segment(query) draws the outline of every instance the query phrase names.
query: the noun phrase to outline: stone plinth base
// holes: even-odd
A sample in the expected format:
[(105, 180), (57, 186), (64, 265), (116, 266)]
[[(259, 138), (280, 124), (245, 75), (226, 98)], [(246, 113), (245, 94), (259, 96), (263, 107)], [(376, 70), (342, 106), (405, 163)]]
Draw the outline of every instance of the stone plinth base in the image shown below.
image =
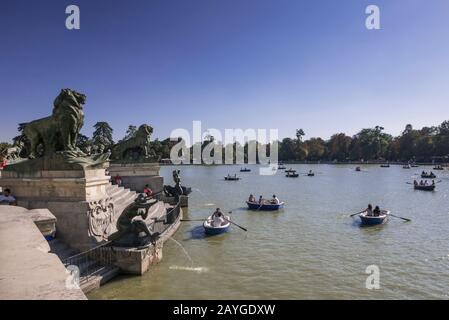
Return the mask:
[[(30, 209), (48, 209), (57, 219), (56, 225), (58, 232), (58, 237), (75, 249), (85, 250), (105, 240), (112, 230), (116, 216), (114, 209), (114, 204), (109, 197), (106, 189), (109, 184), (109, 178), (105, 173), (105, 168), (95, 168), (69, 167), (65, 170), (58, 170), (54, 167), (49, 167), (48, 170), (38, 169), (34, 160), (29, 160), (30, 166), (27, 166), (28, 161), (21, 162), (18, 166), (12, 165), (3, 170), (0, 185), (11, 189), (17, 200), (18, 205)], [(46, 163), (45, 159), (38, 162)], [(52, 163), (50, 158), (47, 162)]]
[(141, 275), (149, 270), (151, 266), (161, 261), (163, 245), (178, 229), (180, 227), (181, 221), (183, 215), (181, 210), (177, 220), (167, 229), (161, 235), (155, 245), (149, 245), (142, 248), (111, 247), (111, 249), (114, 253), (115, 266), (119, 267), (122, 273)]
[(150, 245), (144, 248), (132, 248), (112, 247), (113, 253), (114, 251), (115, 265), (120, 268), (121, 273), (130, 274), (141, 275), (147, 271), (148, 271), (151, 266), (161, 261), (162, 257), (162, 244), (158, 244), (154, 245)]
[(159, 175), (160, 167), (158, 163), (111, 163), (108, 169), (111, 177), (114, 178), (117, 174), (121, 177), (123, 186), (137, 192), (142, 193), (144, 188), (147, 183), (155, 193), (162, 191), (163, 185), (163, 178)]

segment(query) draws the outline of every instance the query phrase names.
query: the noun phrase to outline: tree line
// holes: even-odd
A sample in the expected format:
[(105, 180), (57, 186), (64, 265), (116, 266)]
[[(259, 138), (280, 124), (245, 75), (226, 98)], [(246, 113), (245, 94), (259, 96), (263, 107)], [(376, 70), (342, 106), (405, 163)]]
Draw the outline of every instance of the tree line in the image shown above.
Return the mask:
[[(316, 136), (304, 141), (305, 131), (297, 128), (295, 138), (287, 137), (278, 142), (278, 161), (336, 161), (340, 162), (357, 161), (368, 161), (429, 162), (449, 162), (449, 119), (438, 126), (426, 127), (415, 129), (411, 124), (407, 124), (399, 136), (393, 136), (385, 132), (383, 127), (365, 128), (353, 136), (349, 136), (344, 133), (336, 133), (326, 140)], [(201, 151), (211, 143), (216, 143), (213, 137), (208, 137), (201, 144)], [(248, 145), (252, 143), (256, 145), (256, 141), (250, 141), (244, 144), (244, 158), (247, 162)], [(270, 144), (265, 146), (268, 156), (270, 152)], [(233, 147), (236, 152), (238, 143), (234, 143)], [(192, 161), (193, 146), (190, 151)], [(225, 154), (226, 145), (221, 153)]]
[[(295, 138), (286, 137), (282, 141), (278, 141), (278, 159), (282, 161), (368, 161), (376, 160), (409, 162), (448, 162), (449, 152), (449, 119), (436, 126), (415, 129), (411, 124), (407, 124), (401, 134), (395, 137), (385, 132), (383, 127), (366, 128), (352, 136), (341, 133), (334, 134), (327, 141), (316, 136), (304, 141), (305, 131), (297, 128)], [(94, 131), (92, 138), (79, 134), (77, 141), (77, 146), (87, 153), (104, 153), (111, 149), (114, 144), (112, 127), (106, 122), (97, 122), (94, 126)], [(161, 141), (157, 139), (151, 142), (152, 148), (160, 158), (170, 158), (170, 149), (176, 143), (167, 139)], [(6, 142), (0, 142), (0, 158), (7, 148), (11, 147), (18, 141), (27, 139), (21, 134), (13, 138), (13, 144)], [(136, 133), (137, 127), (130, 124), (122, 141), (133, 137)], [(219, 143), (211, 136), (207, 136), (201, 143), (201, 151), (211, 143)], [(244, 144), (244, 161), (248, 160), (247, 155), (249, 144), (257, 142), (251, 141)], [(191, 161), (193, 154), (193, 145), (190, 151)], [(23, 131), (23, 125), (19, 125), (19, 132)], [(237, 151), (237, 142), (233, 146), (233, 150)], [(270, 144), (266, 148), (269, 155)], [(223, 148), (223, 158), (225, 153)]]
[(448, 161), (449, 151), (449, 121), (445, 121), (438, 126), (424, 127), (420, 129), (414, 129), (411, 124), (406, 125), (405, 128), (400, 135), (395, 137), (385, 132), (383, 127), (379, 126), (363, 129), (354, 136), (348, 136), (343, 133), (339, 133), (332, 135), (330, 139), (326, 141), (320, 138), (312, 138), (303, 142), (299, 131), (296, 140), (288, 138), (283, 139), (279, 148), (279, 158), (282, 160), (304, 160), (317, 161), (319, 160), (336, 161), (385, 160), (390, 161), (430, 162), (434, 160), (439, 161)]

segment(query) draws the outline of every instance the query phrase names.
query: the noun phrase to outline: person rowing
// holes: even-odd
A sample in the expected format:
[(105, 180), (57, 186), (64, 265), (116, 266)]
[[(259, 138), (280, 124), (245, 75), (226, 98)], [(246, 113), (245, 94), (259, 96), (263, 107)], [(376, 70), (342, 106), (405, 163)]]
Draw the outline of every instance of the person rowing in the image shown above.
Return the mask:
[(373, 216), (373, 209), (371, 204), (368, 204), (368, 206), (366, 210), (365, 211), (367, 216)]
[(271, 204), (279, 204), (280, 202), (278, 198), (275, 196), (277, 195), (273, 195), (273, 197), (271, 201), (270, 200)]
[(248, 202), (255, 203), (256, 201), (256, 200), (253, 194), (250, 194), (248, 201)]
[(212, 215), (212, 226), (215, 227), (221, 226), (224, 221), (224, 216), (220, 209), (221, 208), (216, 208), (216, 210)]

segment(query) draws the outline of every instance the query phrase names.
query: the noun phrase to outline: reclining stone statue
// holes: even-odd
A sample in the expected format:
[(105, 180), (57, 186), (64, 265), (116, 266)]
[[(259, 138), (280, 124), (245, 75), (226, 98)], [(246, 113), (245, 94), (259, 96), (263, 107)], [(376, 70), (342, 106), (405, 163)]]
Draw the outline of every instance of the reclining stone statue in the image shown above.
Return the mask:
[[(119, 217), (116, 225), (117, 231), (109, 236), (108, 240), (113, 241), (114, 245), (121, 246), (132, 247), (143, 246), (150, 243), (155, 243), (159, 236), (159, 233), (152, 233), (149, 229), (145, 221), (148, 216), (149, 208), (157, 202), (157, 200), (148, 198), (143, 194), (139, 194), (134, 203), (130, 204)], [(140, 216), (143, 220), (134, 219)]]

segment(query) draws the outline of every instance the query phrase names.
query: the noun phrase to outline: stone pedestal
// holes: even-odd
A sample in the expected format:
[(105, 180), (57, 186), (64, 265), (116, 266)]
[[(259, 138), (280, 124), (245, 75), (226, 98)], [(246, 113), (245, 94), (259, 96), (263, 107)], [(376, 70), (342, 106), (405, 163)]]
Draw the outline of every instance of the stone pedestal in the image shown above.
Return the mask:
[(153, 191), (155, 193), (162, 191), (163, 187), (163, 179), (160, 175), (159, 177), (160, 167), (158, 163), (111, 163), (108, 169), (109, 173), (112, 178), (118, 174), (122, 179), (122, 186), (123, 186), (137, 192), (142, 193), (144, 188), (147, 183)]
[(57, 220), (57, 237), (61, 239), (75, 249), (85, 250), (105, 240), (110, 233), (114, 231), (115, 226), (114, 222), (118, 213), (114, 212), (114, 204), (105, 189), (109, 184), (109, 177), (105, 175), (105, 168), (84, 168), (78, 165), (57, 163), (54, 159), (36, 159), (9, 166), (3, 170), (0, 184), (5, 188), (10, 188), (17, 200), (19, 206), (31, 209), (47, 208), (53, 213)]
[(114, 251), (115, 266), (120, 268), (121, 273), (130, 274), (141, 275), (148, 271), (151, 266), (161, 261), (162, 259), (162, 244), (161, 243), (154, 245), (150, 245), (146, 247), (142, 248), (131, 248), (113, 247), (110, 249)]
[(177, 230), (180, 226), (183, 215), (182, 209), (176, 220), (171, 225), (170, 227), (163, 232), (157, 242), (153, 245), (151, 244), (141, 248), (127, 248), (114, 246), (109, 248), (113, 253), (115, 266), (119, 267), (122, 273), (141, 275), (149, 270), (152, 265), (156, 264), (162, 260), (163, 245)]

